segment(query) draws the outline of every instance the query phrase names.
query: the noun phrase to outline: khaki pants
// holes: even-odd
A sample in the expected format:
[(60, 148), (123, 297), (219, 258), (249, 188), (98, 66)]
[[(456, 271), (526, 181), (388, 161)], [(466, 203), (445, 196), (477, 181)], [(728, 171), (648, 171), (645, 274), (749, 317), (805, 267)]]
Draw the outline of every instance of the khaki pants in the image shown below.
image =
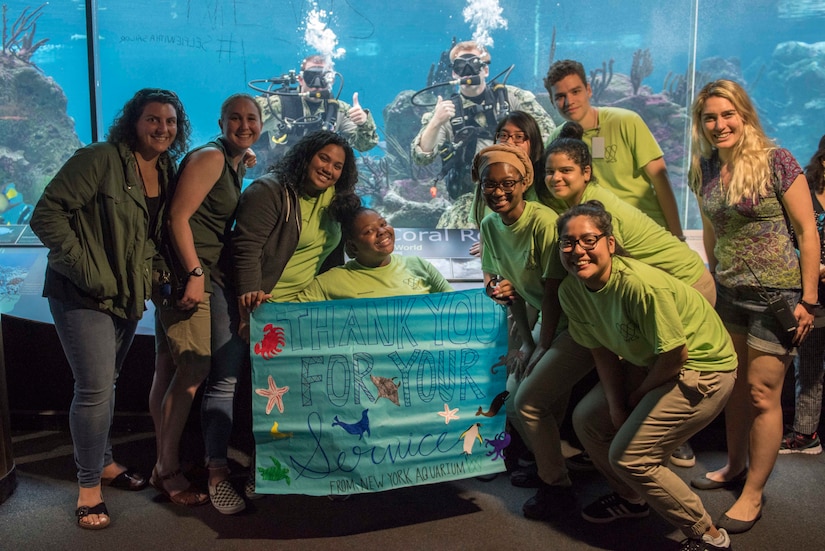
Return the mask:
[[(511, 398), (506, 403), (508, 416), (535, 455), (540, 478), (547, 484), (569, 486), (570, 482), (561, 449), (559, 429), (566, 411), (571, 390), (575, 384), (595, 367), (590, 350), (575, 343), (566, 330), (556, 337), (551, 346), (527, 378), (517, 382), (513, 376), (508, 377), (507, 386)], [(539, 322), (534, 330), (534, 339), (538, 340)]]
[[(690, 537), (700, 536), (709, 528), (712, 522), (700, 499), (683, 480), (665, 465), (672, 452), (681, 444), (710, 423), (723, 409), (732, 390), (736, 376), (735, 372), (700, 372), (684, 368), (677, 380), (658, 387), (646, 394), (619, 430), (613, 427), (605, 394), (601, 382), (575, 407), (573, 415), (574, 429), (597, 468), (606, 478), (612, 490), (624, 497), (640, 496), (663, 517)], [(641, 368), (629, 365), (628, 370), (640, 372)], [(638, 375), (627, 379), (638, 381)]]

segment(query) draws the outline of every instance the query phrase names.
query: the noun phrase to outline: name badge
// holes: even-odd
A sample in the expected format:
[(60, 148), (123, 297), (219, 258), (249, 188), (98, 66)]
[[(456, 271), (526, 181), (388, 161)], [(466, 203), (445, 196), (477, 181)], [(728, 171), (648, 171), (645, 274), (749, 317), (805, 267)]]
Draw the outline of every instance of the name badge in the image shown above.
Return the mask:
[(591, 143), (591, 154), (593, 158), (597, 158), (601, 159), (605, 157), (605, 141), (604, 137), (597, 136), (592, 138)]

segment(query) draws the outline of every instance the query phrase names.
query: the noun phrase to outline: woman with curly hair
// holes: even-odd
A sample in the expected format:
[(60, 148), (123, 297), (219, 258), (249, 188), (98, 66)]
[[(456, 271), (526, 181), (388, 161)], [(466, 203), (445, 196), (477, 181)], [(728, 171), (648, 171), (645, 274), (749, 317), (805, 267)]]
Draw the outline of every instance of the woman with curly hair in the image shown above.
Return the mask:
[(334, 132), (320, 131), (308, 135), (295, 144), (281, 161), (271, 167), (269, 173), (257, 179), (242, 193), (238, 207), (233, 245), (236, 288), (241, 312), (241, 334), (248, 340), (248, 315), (265, 300), (281, 302), (292, 301), (318, 274), (327, 260), (329, 266), (343, 264), (340, 221), (360, 206), (360, 198), (354, 193), (358, 176), (353, 150), (346, 140)]
[[(784, 454), (798, 453), (812, 455), (822, 453), (821, 439), (817, 433), (821, 412), (823, 384), (823, 373), (825, 373), (825, 327), (817, 324), (799, 348), (799, 354), (795, 364), (795, 403), (793, 424), (784, 435), (779, 453)], [(825, 136), (821, 137), (817, 150), (805, 168), (805, 172), (818, 221), (825, 218)], [(818, 294), (821, 302), (825, 296), (825, 250), (821, 243)], [(824, 242), (821, 227), (820, 232), (820, 240)]]
[(153, 261), (159, 261), (159, 243), (167, 190), (175, 171), (175, 158), (187, 148), (190, 126), (177, 94), (161, 89), (141, 89), (125, 105), (109, 131), (108, 141), (81, 148), (66, 162), (46, 188), (35, 209), (29, 225), (49, 250), (44, 289), (57, 331), (74, 377), (74, 395), (70, 409), (70, 422), (79, 486), (76, 514), (79, 528), (100, 529), (109, 526), (110, 518), (103, 500), (101, 485), (137, 491), (146, 486), (146, 478), (113, 460), (109, 434), (114, 410), (115, 384), (151, 291)]
[[(809, 189), (801, 168), (789, 151), (778, 147), (764, 134), (753, 104), (739, 83), (721, 79), (706, 85), (699, 93), (692, 107), (692, 160), (689, 179), (702, 211), (705, 248), (711, 273), (715, 274), (717, 289), (716, 309), (730, 334), (738, 356), (738, 377), (726, 409), (727, 465), (692, 481), (695, 488), (708, 489), (744, 486), (740, 497), (716, 524), (731, 533), (748, 531), (762, 515), (764, 488), (776, 460), (783, 434), (781, 396), (785, 374), (799, 344), (811, 333), (818, 296), (819, 244)], [(783, 320), (771, 309), (769, 301), (785, 300), (790, 319)], [(787, 224), (791, 224), (799, 245), (796, 252)]]

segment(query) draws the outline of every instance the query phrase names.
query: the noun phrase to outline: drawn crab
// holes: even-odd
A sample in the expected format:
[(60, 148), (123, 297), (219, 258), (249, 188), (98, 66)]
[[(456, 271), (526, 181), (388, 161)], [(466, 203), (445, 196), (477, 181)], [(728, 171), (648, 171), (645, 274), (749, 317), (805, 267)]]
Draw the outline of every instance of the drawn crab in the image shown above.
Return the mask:
[(283, 328), (274, 326), (268, 323), (264, 328), (264, 335), (262, 341), (254, 345), (254, 353), (267, 360), (272, 358), (282, 352), (285, 341), (284, 331)]

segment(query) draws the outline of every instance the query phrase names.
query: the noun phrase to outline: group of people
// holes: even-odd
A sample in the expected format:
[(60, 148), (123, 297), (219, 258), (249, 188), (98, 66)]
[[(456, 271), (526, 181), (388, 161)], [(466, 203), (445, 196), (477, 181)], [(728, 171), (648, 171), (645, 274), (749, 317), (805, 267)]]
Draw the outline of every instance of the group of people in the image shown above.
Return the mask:
[[(575, 507), (575, 494), (562, 451), (560, 429), (574, 385), (595, 368), (599, 382), (574, 407), (571, 421), (590, 461), (605, 477), (612, 492), (581, 509), (582, 518), (595, 523), (647, 516), (651, 507), (686, 534), (682, 549), (727, 549), (731, 534), (750, 529), (762, 515), (764, 488), (780, 449), (816, 454), (818, 417), (825, 339), (814, 326), (820, 274), (825, 277), (813, 204), (825, 199), (825, 139), (807, 169), (809, 180), (788, 151), (775, 146), (763, 131), (749, 97), (737, 83), (723, 79), (706, 84), (693, 105), (690, 183), (701, 208), (708, 265), (686, 245), (662, 151), (639, 115), (623, 109), (591, 106), (591, 90), (581, 63), (566, 59), (551, 65), (544, 84), (565, 124), (558, 129), (529, 92), (487, 85), (489, 53), (471, 41), (455, 45), (450, 54), (455, 78), (462, 77), (461, 98), (439, 99), (411, 146), (417, 162), (456, 161), (447, 144), (470, 138), (475, 152), (465, 168), (472, 184), (452, 181), (454, 193), (474, 195), (472, 217), (480, 227), (482, 268), (487, 296), (510, 309), (514, 336), (508, 359), (508, 419), (535, 459), (535, 472), (519, 474), (519, 484), (538, 490), (522, 507), (528, 519), (553, 519)], [(451, 291), (449, 283), (425, 260), (393, 254), (395, 232), (379, 212), (362, 207), (354, 189), (358, 176), (350, 137), (322, 128), (297, 140), (280, 160), (242, 191), (244, 172), (257, 161), (251, 149), (263, 132), (272, 101), (234, 93), (221, 106), (218, 138), (186, 154), (190, 128), (182, 103), (172, 91), (144, 88), (131, 97), (111, 127), (106, 141), (79, 149), (50, 182), (35, 209), (30, 225), (50, 251), (44, 291), (76, 382), (70, 416), (79, 484), (76, 514), (79, 527), (98, 530), (110, 524), (101, 486), (138, 490), (149, 483), (176, 505), (193, 506), (209, 502), (223, 514), (237, 513), (255, 496), (253, 478), (240, 493), (229, 481), (228, 449), (238, 375), (248, 353), (250, 312), (265, 301), (306, 301)], [(116, 380), (148, 299), (156, 305), (156, 366), (149, 401), (157, 439), (157, 460), (148, 479), (113, 460), (109, 438)], [(740, 498), (714, 522), (696, 493), (668, 465), (695, 459), (686, 442), (725, 409), (729, 460), (725, 466), (689, 483), (697, 489), (741, 488)], [(180, 441), (195, 394), (201, 385), (207, 492), (192, 484), (180, 466)], [(797, 395), (807, 407), (784, 435), (780, 400), (783, 378), (799, 347), (802, 351)], [(345, 112), (354, 127), (375, 127), (355, 99)], [(308, 58), (304, 70), (324, 61)]]
[[(229, 481), (228, 448), (233, 426), (233, 407), (239, 371), (248, 357), (249, 314), (264, 301), (303, 301), (362, 297), (367, 290), (372, 297), (452, 291), (450, 284), (425, 260), (394, 255), (395, 231), (378, 212), (362, 207), (354, 189), (358, 176), (352, 147), (342, 135), (323, 129), (300, 138), (276, 165), (241, 192), (246, 168), (258, 161), (250, 148), (262, 135), (262, 105), (248, 94), (233, 94), (221, 104), (218, 138), (188, 152), (177, 168), (175, 160), (187, 150), (190, 125), (178, 95), (168, 90), (142, 89), (129, 100), (109, 130), (107, 141), (79, 149), (48, 185), (36, 207), (31, 226), (50, 251), (44, 291), (76, 383), (69, 415), (79, 484), (76, 514), (79, 527), (100, 530), (111, 523), (101, 486), (137, 491), (149, 484), (177, 505), (194, 506), (210, 502), (220, 513), (233, 514), (245, 509), (245, 500)], [(148, 401), (156, 432), (157, 458), (149, 478), (114, 461), (109, 438), (117, 378), (148, 299), (155, 304), (156, 364)], [(180, 442), (196, 392), (203, 386), (201, 417), (208, 481), (205, 493), (180, 468)], [(243, 490), (249, 500), (256, 497), (252, 475)], [(345, 248), (352, 260), (342, 267)], [(336, 265), (324, 278), (314, 276)]]

